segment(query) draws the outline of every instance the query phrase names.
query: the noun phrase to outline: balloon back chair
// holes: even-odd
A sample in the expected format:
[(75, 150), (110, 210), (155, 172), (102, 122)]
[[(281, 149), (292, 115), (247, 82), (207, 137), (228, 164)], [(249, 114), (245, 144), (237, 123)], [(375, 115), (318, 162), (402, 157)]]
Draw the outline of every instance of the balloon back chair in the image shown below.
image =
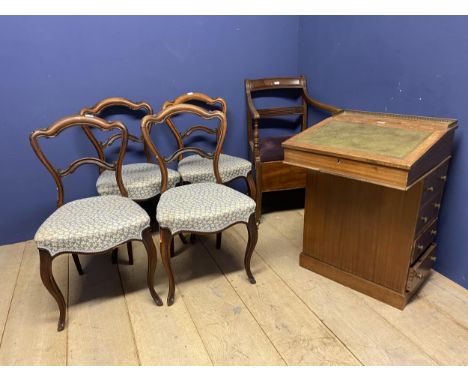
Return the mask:
[[(158, 165), (151, 162), (151, 157), (144, 142), (142, 137), (129, 133), (128, 135), (129, 141), (141, 144), (147, 160), (147, 163), (134, 163), (122, 165), (122, 177), (124, 185), (128, 193), (129, 198), (140, 203), (149, 200), (155, 201), (160, 192), (161, 186), (161, 174)], [(146, 102), (134, 102), (125, 98), (113, 97), (104, 99), (99, 102), (90, 108), (83, 108), (79, 114), (92, 117), (99, 117), (105, 112), (123, 108), (132, 111), (142, 110), (148, 115), (153, 115), (153, 108)], [(119, 195), (119, 188), (113, 171), (104, 169), (98, 178), (96, 184), (97, 191), (99, 195)], [(84, 131), (96, 150), (100, 159), (104, 161), (106, 157), (105, 150), (120, 138), (120, 133), (110, 136), (105, 142), (99, 142), (96, 137), (88, 126), (83, 126)], [(179, 181), (180, 177), (177, 171), (172, 170), (168, 170), (168, 186), (173, 188)], [(127, 245), (127, 251), (129, 259), (129, 264), (133, 264), (133, 251), (130, 241)], [(114, 250), (112, 258), (115, 264), (117, 261), (117, 250)]]
[[(170, 244), (174, 235), (181, 233), (207, 234), (220, 232), (235, 224), (240, 223), (246, 224), (248, 232), (248, 241), (244, 259), (245, 269), (250, 282), (255, 284), (255, 279), (250, 268), (250, 260), (257, 241), (257, 228), (255, 214), (255, 201), (248, 196), (224, 185), (219, 170), (219, 162), (221, 149), (226, 135), (226, 117), (224, 113), (219, 111), (209, 111), (194, 105), (181, 103), (176, 105), (168, 106), (156, 115), (143, 117), (141, 126), (144, 139), (149, 150), (156, 159), (160, 166), (162, 175), (161, 195), (157, 209), (156, 217), (160, 227), (160, 247), (162, 259), (169, 281), (168, 306), (174, 303), (175, 285), (173, 273), (170, 262)], [(199, 118), (206, 121), (216, 119), (219, 123), (215, 129), (204, 126), (200, 129), (209, 134), (214, 134), (217, 138), (216, 147), (213, 153), (209, 153), (197, 147), (182, 146), (166, 158), (161, 156), (151, 137), (151, 128), (165, 124), (173, 129), (168, 121), (179, 115), (186, 115)], [(167, 164), (188, 153), (194, 153), (211, 161), (216, 182), (195, 183), (167, 189)]]
[[(108, 253), (119, 245), (135, 240), (142, 241), (145, 247), (148, 258), (147, 285), (153, 298), (157, 305), (162, 305), (162, 301), (154, 289), (154, 275), (156, 267), (157, 255), (150, 229), (150, 218), (142, 208), (128, 197), (122, 178), (122, 163), (126, 150), (128, 139), (128, 132), (125, 126), (119, 122), (110, 123), (98, 118), (79, 116), (72, 116), (61, 119), (46, 129), (33, 131), (30, 136), (30, 143), (35, 153), (54, 179), (58, 190), (57, 209), (45, 220), (36, 233), (34, 239), (38, 247), (40, 258), (40, 275), (44, 285), (56, 301), (60, 312), (58, 323), (58, 331), (64, 330), (66, 314), (66, 303), (52, 273), (52, 262), (58, 256), (70, 252), (81, 275), (82, 270), (76, 254), (95, 255)], [(104, 131), (117, 130), (120, 138), (120, 147), (117, 163), (111, 164), (99, 157), (85, 157), (74, 161), (65, 169), (56, 169), (46, 157), (39, 144), (40, 138), (54, 138), (65, 130), (84, 126), (92, 126)], [(113, 172), (120, 195), (96, 196), (72, 201), (64, 204), (64, 190), (62, 178), (73, 173), (79, 167), (86, 164), (92, 164)]]
[[(223, 185), (240, 178), (245, 180), (249, 194), (255, 201), (256, 197), (256, 188), (254, 179), (252, 173), (252, 163), (248, 160), (238, 157), (225, 154), (220, 152), (218, 166), (220, 175)], [(177, 169), (184, 183), (217, 182), (213, 167), (213, 160), (196, 154), (187, 156), (184, 159), (182, 155), (178, 158), (178, 165)], [(209, 108), (217, 107), (225, 116), (227, 121), (227, 106), (226, 101), (222, 98), (212, 98), (206, 94), (194, 92), (189, 92), (178, 97), (171, 101), (166, 101), (163, 106), (164, 109), (170, 106), (184, 103), (195, 104), (209, 110)], [(183, 133), (176, 127), (172, 119), (168, 118), (167, 123), (176, 137), (179, 149), (184, 148), (184, 141), (192, 135), (196, 130), (212, 133), (203, 126), (193, 126), (189, 128)], [(220, 250), (222, 237), (222, 233), (218, 233), (216, 237), (216, 247)]]

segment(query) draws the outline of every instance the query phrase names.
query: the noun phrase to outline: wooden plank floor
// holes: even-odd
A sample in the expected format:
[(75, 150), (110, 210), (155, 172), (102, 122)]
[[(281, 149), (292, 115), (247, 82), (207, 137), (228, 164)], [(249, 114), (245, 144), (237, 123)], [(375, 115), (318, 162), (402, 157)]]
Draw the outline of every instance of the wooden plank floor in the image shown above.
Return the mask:
[[(56, 333), (58, 310), (55, 302), (40, 282), (37, 249), (32, 241), (0, 247), (0, 365), (468, 365), (468, 291), (434, 271), (425, 286), (403, 312), (300, 267), (297, 259), (302, 245), (303, 210), (293, 210), (265, 214), (259, 229), (259, 239), (252, 261), (252, 269), (258, 284), (251, 285), (244, 274), (243, 259), (247, 236), (245, 226), (239, 225), (224, 231), (222, 249), (216, 251), (214, 236), (203, 237), (192, 245), (184, 245), (176, 238), (176, 256), (172, 261), (177, 283), (175, 305), (158, 307), (153, 302), (146, 288), (146, 255), (140, 242), (134, 244), (135, 265), (128, 266), (125, 246), (120, 249), (119, 265), (112, 265), (109, 256), (81, 257), (86, 275), (79, 277), (72, 261), (65, 255), (54, 261), (54, 273), (68, 303), (67, 329)], [(156, 289), (165, 302), (167, 282), (160, 260), (155, 277)]]

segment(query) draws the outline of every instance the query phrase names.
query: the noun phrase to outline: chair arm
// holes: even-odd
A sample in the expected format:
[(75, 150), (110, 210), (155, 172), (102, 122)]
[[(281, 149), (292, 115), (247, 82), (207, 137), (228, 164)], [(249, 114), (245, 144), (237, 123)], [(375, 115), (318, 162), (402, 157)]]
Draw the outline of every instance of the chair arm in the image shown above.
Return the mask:
[(251, 115), (253, 119), (257, 120), (261, 117), (260, 116), (254, 105), (250, 94), (247, 92), (246, 94), (247, 106)]
[(311, 106), (318, 109), (328, 112), (332, 114), (336, 114), (343, 111), (343, 109), (336, 107), (332, 105), (326, 104), (314, 99), (311, 97), (309, 95), (305, 90), (304, 93), (304, 97), (307, 103)]

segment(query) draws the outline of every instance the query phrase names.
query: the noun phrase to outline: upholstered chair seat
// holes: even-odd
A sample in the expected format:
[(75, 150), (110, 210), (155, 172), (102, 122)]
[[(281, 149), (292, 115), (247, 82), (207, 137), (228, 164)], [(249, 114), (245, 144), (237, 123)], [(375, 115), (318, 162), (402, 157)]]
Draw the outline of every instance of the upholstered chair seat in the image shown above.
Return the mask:
[[(213, 163), (211, 159), (201, 157), (200, 155), (194, 154), (186, 157), (179, 161), (178, 167), (178, 171), (183, 181), (190, 183), (212, 182), (216, 182), (213, 167)], [(220, 154), (219, 161), (219, 171), (223, 183), (226, 183), (238, 177), (247, 177), (252, 168), (251, 162), (245, 159), (225, 154)]]
[(241, 222), (248, 223), (250, 217), (255, 211), (256, 206), (254, 200), (248, 196), (224, 185), (215, 183), (196, 183), (171, 189), (162, 194), (157, 209), (157, 219), (161, 227), (169, 230), (172, 235), (185, 231), (206, 233), (217, 232), (227, 228), (232, 224)]
[[(158, 165), (150, 163), (135, 163), (122, 166), (122, 177), (124, 185), (128, 193), (128, 197), (137, 201), (150, 199), (158, 195), (161, 190), (161, 183), (162, 179), (160, 169)], [(120, 193), (114, 172), (106, 170), (102, 172), (97, 180), (96, 185), (99, 195), (119, 195)], [(180, 176), (178, 172), (168, 168), (168, 189), (173, 187), (180, 181)]]
[(150, 216), (136, 203), (128, 198), (120, 196), (97, 196), (73, 201), (63, 205), (50, 215), (39, 228), (34, 238), (37, 244), (38, 248), (46, 250), (52, 255), (64, 252), (93, 253), (106, 251), (130, 240), (142, 240), (142, 231), (150, 226)]
[(259, 143), (259, 149), (260, 159), (262, 162), (279, 161), (284, 160), (284, 151), (282, 146), (282, 142), (292, 137), (292, 134), (287, 136), (274, 136), (270, 137), (260, 138)]

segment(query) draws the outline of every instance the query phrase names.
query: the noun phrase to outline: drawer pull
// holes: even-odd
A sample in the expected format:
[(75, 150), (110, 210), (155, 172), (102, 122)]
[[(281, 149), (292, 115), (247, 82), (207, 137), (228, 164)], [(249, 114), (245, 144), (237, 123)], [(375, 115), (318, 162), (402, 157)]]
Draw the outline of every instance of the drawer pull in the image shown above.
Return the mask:
[(428, 219), (428, 217), (426, 216), (424, 216), (419, 219), (425, 223), (427, 223)]
[(448, 176), (444, 175), (440, 177), (440, 180), (444, 181), (444, 183), (447, 179), (447, 177)]
[(433, 231), (432, 229), (430, 233), (432, 236), (436, 236), (437, 234), (437, 230), (433, 229)]
[(437, 209), (440, 209), (441, 204), (439, 203), (434, 203), (434, 207)]
[(424, 246), (422, 245), (417, 245), (417, 249), (419, 250), (423, 250), (424, 248)]
[(434, 187), (432, 186), (430, 186), (426, 188), (426, 191), (433, 192), (434, 191)]

